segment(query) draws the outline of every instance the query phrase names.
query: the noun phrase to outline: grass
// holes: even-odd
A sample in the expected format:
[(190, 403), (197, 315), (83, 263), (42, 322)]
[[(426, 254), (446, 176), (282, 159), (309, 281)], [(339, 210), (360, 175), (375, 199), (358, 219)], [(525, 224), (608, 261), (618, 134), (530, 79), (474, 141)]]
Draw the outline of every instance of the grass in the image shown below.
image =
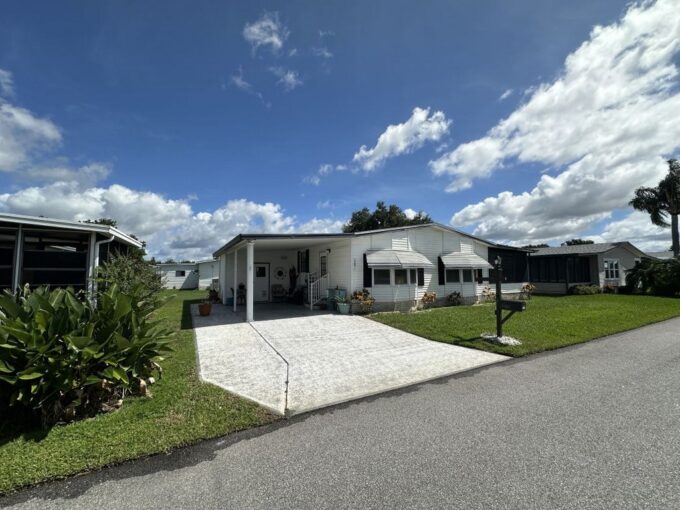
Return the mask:
[(194, 443), (200, 440), (220, 436), (273, 421), (275, 417), (256, 405), (234, 396), (214, 386), (200, 382), (197, 376), (196, 361), (189, 306), (206, 295), (206, 291), (173, 291), (166, 294), (176, 294), (157, 313), (178, 331), (173, 346), (175, 350), (162, 364), (164, 371), (162, 379), (151, 387), (153, 398), (128, 398), (119, 411), (64, 425), (54, 427), (46, 431), (35, 430), (0, 438), (0, 494), (43, 481), (59, 478)]
[(485, 342), (479, 338), (482, 333), (495, 333), (494, 304), (433, 309), (410, 314), (386, 313), (373, 314), (371, 318), (388, 325), (429, 339), (517, 357), (580, 343), (604, 336), (632, 329), (680, 315), (680, 299), (643, 296), (602, 294), (590, 296), (570, 296), (556, 297), (536, 296), (529, 301), (525, 312), (517, 313), (504, 324), (504, 334), (520, 339), (523, 344), (518, 346), (503, 346)]

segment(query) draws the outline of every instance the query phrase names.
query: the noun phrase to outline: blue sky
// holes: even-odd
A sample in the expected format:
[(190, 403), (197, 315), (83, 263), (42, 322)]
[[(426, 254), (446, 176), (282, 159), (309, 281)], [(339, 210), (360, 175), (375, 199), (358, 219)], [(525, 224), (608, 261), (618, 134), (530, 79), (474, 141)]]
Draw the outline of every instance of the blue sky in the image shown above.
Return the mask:
[[(4, 126), (0, 123), (0, 211), (83, 219), (92, 216), (115, 216), (124, 228), (148, 239), (151, 252), (160, 256), (202, 258), (239, 230), (334, 230), (355, 209), (383, 200), (428, 213), (435, 219), (496, 240), (514, 243), (563, 240), (577, 235), (610, 240), (623, 236), (648, 247), (665, 247), (665, 236), (624, 207), (632, 187), (655, 183), (664, 172), (663, 159), (674, 154), (680, 144), (677, 122), (652, 117), (631, 128), (620, 121), (645, 112), (677, 113), (678, 13), (677, 2), (665, 0), (630, 8), (622, 1), (416, 2), (42, 2), (39, 13), (24, 2), (5, 2), (0, 27), (0, 83), (5, 83), (0, 105), (5, 107)], [(615, 168), (606, 171), (599, 162), (621, 156)], [(643, 154), (631, 148), (631, 139), (644, 146)], [(616, 99), (592, 100), (610, 86), (605, 95)], [(626, 64), (621, 51), (638, 60)], [(655, 131), (668, 122), (664, 135)]]

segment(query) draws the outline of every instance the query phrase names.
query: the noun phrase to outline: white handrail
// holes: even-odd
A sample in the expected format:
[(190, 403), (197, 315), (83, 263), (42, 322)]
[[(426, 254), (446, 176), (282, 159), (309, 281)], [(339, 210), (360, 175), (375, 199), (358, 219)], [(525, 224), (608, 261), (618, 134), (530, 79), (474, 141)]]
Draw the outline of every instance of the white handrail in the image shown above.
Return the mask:
[(322, 298), (326, 293), (329, 283), (329, 275), (328, 273), (312, 281), (310, 273), (309, 294), (309, 298), (310, 310), (313, 310), (313, 306), (322, 299)]

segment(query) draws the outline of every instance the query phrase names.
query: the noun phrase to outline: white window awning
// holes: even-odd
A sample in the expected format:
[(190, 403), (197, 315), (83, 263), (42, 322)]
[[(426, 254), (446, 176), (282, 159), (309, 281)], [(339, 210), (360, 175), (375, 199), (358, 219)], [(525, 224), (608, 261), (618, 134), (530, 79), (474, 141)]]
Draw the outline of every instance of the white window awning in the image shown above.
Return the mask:
[(481, 257), (473, 253), (452, 252), (441, 256), (442, 262), (446, 268), (480, 269), (493, 268), (492, 265)]
[(416, 251), (398, 250), (385, 250), (366, 251), (366, 254), (368, 267), (409, 268), (415, 268), (434, 267), (431, 261), (422, 254)]

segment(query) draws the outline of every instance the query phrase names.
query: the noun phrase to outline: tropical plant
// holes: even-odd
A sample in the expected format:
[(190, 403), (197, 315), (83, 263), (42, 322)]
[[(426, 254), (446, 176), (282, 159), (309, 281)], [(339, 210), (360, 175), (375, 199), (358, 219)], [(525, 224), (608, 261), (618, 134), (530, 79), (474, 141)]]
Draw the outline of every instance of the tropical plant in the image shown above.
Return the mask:
[(424, 292), (424, 293), (421, 299), (422, 304), (424, 308), (428, 308), (434, 305), (436, 301), (437, 296), (436, 292)]
[[(680, 215), (680, 162), (675, 159), (668, 160), (669, 170), (668, 174), (654, 188), (644, 187), (638, 188), (635, 192), (635, 197), (628, 203), (634, 208), (648, 213), (653, 224), (665, 228), (671, 227), (672, 243), (672, 250), (675, 257), (680, 256), (680, 236), (678, 216)], [(670, 216), (670, 223), (667, 222)]]
[(367, 314), (371, 312), (376, 299), (371, 295), (369, 289), (363, 288), (365, 289), (354, 291), (351, 296), (352, 308), (354, 313)]
[(40, 420), (43, 426), (87, 416), (119, 407), (125, 394), (148, 394), (147, 386), (155, 381), (154, 375), (161, 373), (162, 354), (171, 350), (168, 344), (170, 331), (150, 317), (155, 305), (150, 301), (127, 296), (114, 284), (100, 294), (96, 305), (69, 289), (50, 289), (43, 287), (31, 291), (28, 287), (14, 295), (7, 291), (0, 296), (0, 415), (6, 416), (10, 414)]
[(154, 301), (157, 307), (160, 300), (160, 292), (163, 288), (163, 281), (159, 273), (139, 256), (118, 253), (113, 255), (110, 260), (102, 264), (98, 270), (98, 281), (101, 289), (105, 290), (112, 285), (117, 285), (120, 292), (127, 295), (135, 294), (137, 299), (145, 301)]
[(531, 299), (532, 294), (535, 292), (536, 288), (534, 284), (530, 283), (526, 283), (522, 286), (521, 291), (521, 299), (527, 299), (525, 300)]
[(645, 258), (636, 264), (634, 268), (628, 271), (626, 275), (626, 281), (627, 287), (631, 288), (638, 292), (664, 296), (680, 296), (680, 259), (676, 258), (665, 260), (653, 260)]

